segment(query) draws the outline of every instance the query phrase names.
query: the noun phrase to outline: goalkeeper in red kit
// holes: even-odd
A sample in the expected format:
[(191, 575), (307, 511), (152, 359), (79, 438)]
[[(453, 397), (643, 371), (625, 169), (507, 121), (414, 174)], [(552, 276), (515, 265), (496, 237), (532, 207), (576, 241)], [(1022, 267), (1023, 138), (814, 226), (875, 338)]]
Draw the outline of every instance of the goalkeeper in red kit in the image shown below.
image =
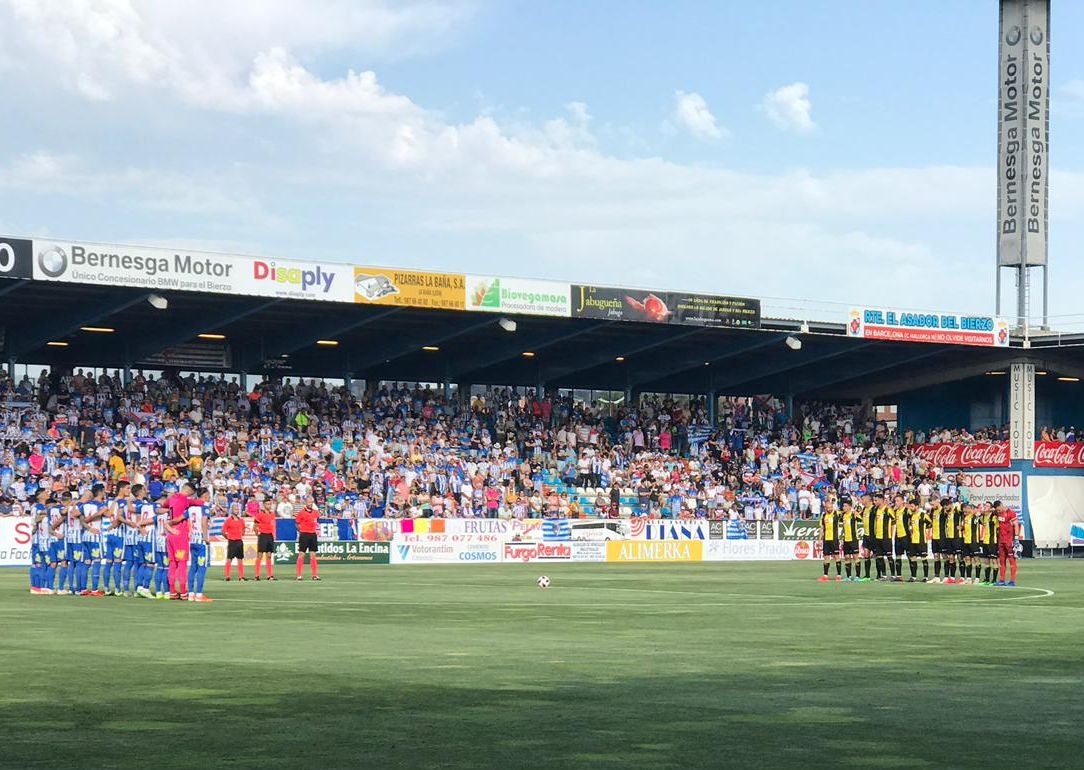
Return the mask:
[[(999, 572), (999, 578), (995, 585), (1012, 587), (1016, 586), (1017, 562), (1015, 546), (1021, 535), (1021, 527), (1016, 512), (1004, 506), (999, 499), (994, 504), (994, 511), (996, 515), (998, 525), (997, 541)], [(1007, 563), (1009, 570), (1007, 574)]]

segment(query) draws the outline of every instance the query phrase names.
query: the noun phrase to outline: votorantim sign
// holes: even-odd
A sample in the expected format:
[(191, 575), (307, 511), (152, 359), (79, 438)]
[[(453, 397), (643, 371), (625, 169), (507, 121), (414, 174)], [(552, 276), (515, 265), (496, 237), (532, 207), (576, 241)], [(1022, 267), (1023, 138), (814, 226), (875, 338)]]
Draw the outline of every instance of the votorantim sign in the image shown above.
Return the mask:
[(1045, 266), (1047, 259), (1048, 182), (1049, 172), (1049, 0), (1001, 0), (1000, 10), (998, 122), (999, 132), (997, 171), (998, 179), (998, 266)]

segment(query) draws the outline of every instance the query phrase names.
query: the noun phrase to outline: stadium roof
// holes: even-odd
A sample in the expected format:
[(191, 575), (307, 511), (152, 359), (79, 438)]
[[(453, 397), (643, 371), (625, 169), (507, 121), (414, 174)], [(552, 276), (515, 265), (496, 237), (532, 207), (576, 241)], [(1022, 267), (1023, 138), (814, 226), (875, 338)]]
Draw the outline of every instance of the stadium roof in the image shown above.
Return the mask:
[[(0, 278), (0, 326), (4, 327), (3, 359), (56, 366), (162, 367), (169, 364), (185, 370), (241, 372), (412, 381), (534, 385), (619, 390), (735, 394), (769, 393), (828, 398), (884, 397), (919, 387), (979, 375), (1025, 357), (1054, 373), (1084, 377), (1084, 336), (1034, 338), (1026, 350), (1019, 339), (1007, 348), (873, 341), (848, 337), (843, 324), (765, 318), (756, 330), (509, 315), (519, 327), (512, 334), (501, 328), (498, 315), (177, 291), (163, 293), (169, 304), (165, 311), (151, 306), (147, 289)], [(784, 343), (793, 334), (803, 343), (797, 351)], [(200, 339), (199, 334), (222, 335), (223, 339)], [(113, 333), (83, 329), (114, 329)]]

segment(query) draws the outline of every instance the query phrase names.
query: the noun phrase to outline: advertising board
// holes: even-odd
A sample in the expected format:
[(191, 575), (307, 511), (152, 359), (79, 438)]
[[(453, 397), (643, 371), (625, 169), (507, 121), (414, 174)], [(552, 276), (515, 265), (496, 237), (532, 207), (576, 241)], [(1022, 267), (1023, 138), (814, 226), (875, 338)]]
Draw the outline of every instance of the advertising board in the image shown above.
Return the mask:
[(559, 317), (570, 317), (571, 289), (569, 283), (491, 276), (467, 275), (466, 280), (466, 310), (473, 311)]
[(35, 280), (133, 287), (160, 290), (173, 290), (267, 297), (271, 298), (353, 302), (353, 268), (346, 265), (152, 247), (56, 240), (34, 239), (33, 276)]
[(441, 310), (463, 310), (465, 306), (465, 276), (461, 274), (442, 273), (374, 267), (354, 267), (352, 282), (352, 300), (360, 304), (397, 306)]
[(429, 540), (429, 536), (416, 536), (417, 539), (407, 542), (398, 536), (392, 541), (390, 564), (444, 564), (459, 563), (490, 564), (501, 563), (503, 556), (503, 546), (500, 542), (480, 543), (451, 542), (438, 535), (436, 540)]
[(32, 517), (26, 516), (15, 516), (13, 517), (0, 517), (0, 566), (30, 566), (30, 545), (32, 522)]
[(713, 540), (704, 544), (703, 561), (746, 561), (769, 560), (778, 561), (808, 558), (811, 552), (810, 541), (804, 540), (797, 541), (783, 540)]
[(697, 562), (702, 560), (704, 543), (700, 541), (661, 541), (628, 540), (606, 542), (606, 561), (623, 563), (632, 562)]
[(966, 488), (972, 504), (990, 504), (1000, 499), (1006, 506), (1020, 512), (1023, 501), (1023, 473), (1012, 471), (974, 471), (958, 473), (961, 485)]
[(1009, 325), (1006, 320), (989, 316), (971, 316), (910, 311), (906, 309), (862, 308), (851, 308), (847, 329), (848, 336), (872, 340), (950, 344), (995, 347), (1007, 347), (1010, 339)]
[[(317, 556), (321, 562), (351, 564), (390, 564), (391, 544), (387, 542), (345, 541), (325, 541), (318, 544)], [(297, 542), (283, 541), (275, 544), (275, 563), (297, 561)], [(248, 551), (246, 546), (246, 557)]]
[(589, 285), (572, 285), (572, 317), (593, 318), (608, 320), (700, 326), (719, 328), (759, 328), (761, 307), (759, 299), (660, 291), (656, 292)]

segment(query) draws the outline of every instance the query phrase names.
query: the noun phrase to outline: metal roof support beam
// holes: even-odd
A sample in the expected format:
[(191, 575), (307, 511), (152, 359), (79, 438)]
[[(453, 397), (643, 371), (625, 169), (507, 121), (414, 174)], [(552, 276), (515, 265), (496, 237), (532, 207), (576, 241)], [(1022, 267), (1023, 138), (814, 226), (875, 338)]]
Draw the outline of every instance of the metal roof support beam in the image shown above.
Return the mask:
[(755, 382), (762, 379), (779, 375), (807, 365), (820, 364), (826, 361), (854, 353), (869, 347), (874, 343), (867, 342), (852, 346), (847, 346), (829, 353), (818, 354), (812, 350), (809, 357), (801, 355), (801, 351), (793, 351), (792, 356), (788, 356), (788, 362), (784, 364), (777, 364), (754, 368), (725, 379), (713, 381), (714, 389), (721, 394), (726, 395), (727, 389)]
[(332, 339), (400, 312), (401, 308), (395, 307), (385, 309), (369, 314), (361, 316), (353, 316), (348, 320), (338, 320), (335, 324), (322, 327), (315, 330), (303, 329), (293, 336), (265, 347), (264, 358), (274, 358), (290, 354), (305, 347), (313, 345), (319, 339)]
[(800, 380), (792, 385), (789, 391), (799, 394), (817, 391), (824, 388), (893, 369), (897, 367), (909, 364), (935, 356), (945, 352), (944, 348), (939, 345), (932, 349), (910, 356), (893, 360), (888, 363), (879, 363), (850, 370), (841, 374), (835, 371), (828, 373), (828, 376), (820, 377), (816, 376)]
[(705, 332), (703, 327), (684, 331), (637, 345), (632, 345), (628, 343), (616, 344), (597, 351), (591, 351), (581, 360), (572, 359), (566, 360), (552, 368), (545, 368), (545, 378), (547, 382), (572, 374), (584, 371), (609, 362), (613, 362), (619, 356), (629, 359), (638, 354)]
[(203, 332), (216, 332), (244, 318), (277, 305), (280, 300), (272, 300), (248, 305), (241, 310), (235, 310), (217, 317), (207, 318), (193, 324), (152, 337), (139, 340), (127, 348), (127, 360), (132, 364), (138, 363), (147, 356), (159, 353), (164, 349), (188, 341)]
[(614, 323), (605, 321), (596, 323), (585, 323), (574, 325), (574, 329), (555, 334), (551, 332), (539, 332), (532, 334), (519, 335), (515, 333), (508, 335), (511, 340), (479, 352), (477, 355), (457, 361), (450, 371), (453, 379), (462, 375), (482, 370), (508, 360), (518, 358), (525, 351), (535, 352), (578, 337)]
[(0, 296), (4, 296), (17, 290), (21, 287), (30, 284), (30, 282), (18, 279), (5, 279), (4, 285), (0, 289)]
[(868, 384), (857, 387), (841, 390), (839, 398), (878, 398), (921, 389), (927, 387), (983, 374), (994, 366), (1008, 366), (1007, 362), (992, 358), (986, 358), (951, 369), (938, 369), (916, 378), (911, 378), (906, 381), (894, 380)]
[(34, 333), (14, 340), (9, 353), (20, 357), (41, 347), (48, 341), (66, 336), (84, 326), (91, 325), (128, 308), (146, 301), (150, 294), (144, 293), (133, 296), (129, 291), (114, 292), (95, 300), (93, 304), (94, 310), (86, 309), (86, 305), (80, 305), (71, 312), (58, 316), (46, 316), (52, 320), (39, 327), (34, 327)]
[(429, 331), (398, 339), (384, 346), (369, 350), (358, 350), (356, 359), (351, 353), (351, 366), (354, 371), (364, 372), (419, 351), (423, 345), (439, 345), (475, 330), (497, 323), (497, 317), (489, 316), (479, 321), (476, 315), (472, 314), (456, 323), (441, 324), (436, 331)]
[(646, 371), (641, 376), (629, 378), (628, 387), (634, 390), (640, 389), (642, 385), (663, 380), (668, 377), (698, 367), (702, 367), (705, 360), (712, 363), (733, 358), (772, 345), (781, 343), (787, 335), (779, 333), (767, 333), (759, 332), (757, 336), (736, 346), (731, 345), (721, 349), (716, 348), (714, 352), (710, 349), (694, 358), (687, 358), (673, 364)]

